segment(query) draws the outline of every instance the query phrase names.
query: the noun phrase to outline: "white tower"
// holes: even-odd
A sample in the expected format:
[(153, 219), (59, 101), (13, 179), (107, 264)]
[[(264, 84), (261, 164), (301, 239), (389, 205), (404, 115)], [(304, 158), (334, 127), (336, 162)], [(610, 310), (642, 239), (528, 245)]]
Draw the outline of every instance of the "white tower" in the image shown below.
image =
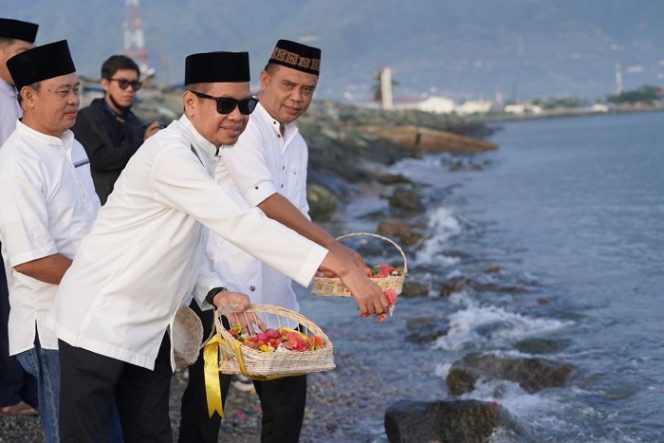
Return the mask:
[(381, 72), (380, 75), (381, 101), (382, 109), (387, 110), (393, 109), (392, 83), (391, 74), (391, 69), (388, 67), (384, 67)]
[(616, 91), (616, 95), (621, 95), (623, 91), (623, 85), (621, 67), (620, 63), (616, 63), (615, 66), (615, 73)]

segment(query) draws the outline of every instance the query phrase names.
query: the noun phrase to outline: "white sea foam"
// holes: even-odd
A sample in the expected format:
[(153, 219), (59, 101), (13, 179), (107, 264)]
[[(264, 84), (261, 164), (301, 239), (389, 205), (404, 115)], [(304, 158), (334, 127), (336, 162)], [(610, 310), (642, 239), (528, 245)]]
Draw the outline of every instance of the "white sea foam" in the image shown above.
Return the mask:
[(454, 264), (460, 260), (455, 257), (446, 257), (441, 251), (446, 241), (453, 236), (459, 234), (462, 230), (462, 225), (458, 218), (454, 216), (452, 211), (448, 208), (444, 207), (439, 207), (429, 216), (429, 231), (433, 234), (424, 243), (422, 247), (417, 253), (415, 262), (420, 263), (427, 263), (435, 260), (439, 263), (443, 260), (443, 264)]
[(453, 351), (468, 349), (484, 348), (488, 346), (497, 347), (511, 344), (526, 337), (553, 331), (569, 326), (571, 322), (554, 319), (534, 318), (515, 313), (509, 312), (502, 308), (490, 305), (482, 305), (465, 294), (459, 293), (452, 296), (450, 302), (459, 305), (465, 305), (464, 308), (450, 315), (450, 328), (447, 334), (438, 338), (434, 344), (435, 348)]

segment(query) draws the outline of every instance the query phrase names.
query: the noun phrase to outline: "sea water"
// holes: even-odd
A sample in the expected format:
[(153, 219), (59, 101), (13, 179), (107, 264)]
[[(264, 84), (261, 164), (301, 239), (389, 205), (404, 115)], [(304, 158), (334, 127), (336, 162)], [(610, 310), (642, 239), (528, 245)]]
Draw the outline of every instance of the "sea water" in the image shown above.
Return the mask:
[[(540, 357), (573, 364), (578, 370), (568, 387), (546, 389), (530, 395), (516, 384), (492, 379), (461, 397), (499, 402), (544, 442), (664, 442), (664, 113), (636, 113), (578, 118), (559, 118), (507, 123), (491, 139), (499, 145), (499, 150), (462, 158), (462, 170), (450, 171), (450, 154), (437, 154), (397, 164), (393, 169), (423, 184), (429, 224), (426, 242), (411, 257), (412, 277), (431, 282), (430, 298), (401, 301), (391, 327), (396, 329), (388, 334), (355, 320), (354, 330), (397, 341), (404, 335), (404, 318), (434, 314), (449, 321), (449, 332), (424, 349), (400, 343), (399, 353), (392, 354), (385, 344), (386, 361), (413, 351), (405, 357), (430, 376), (410, 386), (416, 399), (449, 398), (443, 381), (453, 361), (472, 351), (491, 352), (509, 356), (533, 357), (515, 350), (514, 343), (527, 338), (547, 338), (566, 343), (560, 350)], [(460, 275), (483, 283), (523, 288), (523, 293), (478, 293), (466, 288), (445, 299), (438, 296), (440, 280)], [(304, 309), (328, 311), (332, 301), (304, 301)], [(331, 328), (340, 323), (344, 311), (336, 317), (325, 316), (319, 320)], [(340, 341), (340, 350), (351, 352), (356, 343)], [(381, 428), (376, 417), (366, 428)], [(365, 202), (358, 202), (359, 207), (373, 207)]]

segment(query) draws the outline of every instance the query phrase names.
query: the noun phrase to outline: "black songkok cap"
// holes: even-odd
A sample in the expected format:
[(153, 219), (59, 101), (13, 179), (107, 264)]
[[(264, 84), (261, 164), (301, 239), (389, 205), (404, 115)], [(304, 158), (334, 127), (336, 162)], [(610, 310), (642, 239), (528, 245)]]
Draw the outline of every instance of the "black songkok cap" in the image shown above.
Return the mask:
[(185, 86), (197, 83), (206, 83), (229, 82), (234, 83), (250, 81), (249, 58), (248, 52), (232, 52), (219, 51), (215, 52), (201, 53), (192, 54), (186, 57), (185, 66)]
[(37, 82), (64, 75), (74, 73), (76, 69), (70, 54), (69, 48), (66, 40), (35, 47), (20, 53), (14, 56), (7, 61), (7, 67), (13, 79), (17, 90), (20, 91), (23, 86), (30, 85)]
[(321, 49), (282, 39), (278, 41), (273, 51), (268, 63), (273, 63), (281, 65), (318, 76), (320, 68)]
[(25, 22), (13, 19), (0, 18), (0, 37), (25, 41), (30, 43), (34, 43), (39, 25), (33, 23)]

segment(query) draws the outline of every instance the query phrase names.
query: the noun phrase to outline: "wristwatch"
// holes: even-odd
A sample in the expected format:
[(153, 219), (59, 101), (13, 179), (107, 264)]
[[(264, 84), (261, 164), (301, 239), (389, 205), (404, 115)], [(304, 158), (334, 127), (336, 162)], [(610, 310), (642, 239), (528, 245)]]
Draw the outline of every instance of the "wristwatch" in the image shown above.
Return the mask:
[(215, 287), (208, 292), (205, 298), (205, 301), (211, 305), (215, 307), (216, 307), (213, 302), (214, 297), (219, 293), (223, 291), (228, 290), (224, 287)]

